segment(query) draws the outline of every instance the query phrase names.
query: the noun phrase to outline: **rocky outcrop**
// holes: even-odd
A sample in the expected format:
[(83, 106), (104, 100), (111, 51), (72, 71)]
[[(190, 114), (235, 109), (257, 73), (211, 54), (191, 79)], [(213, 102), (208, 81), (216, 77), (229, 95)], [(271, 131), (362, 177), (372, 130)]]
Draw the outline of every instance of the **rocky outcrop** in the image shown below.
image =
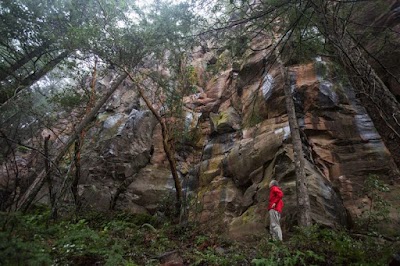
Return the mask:
[[(251, 52), (243, 61), (240, 68), (227, 68), (216, 74), (207, 71), (210, 59), (217, 66), (219, 59), (210, 52), (199, 49), (193, 59), (193, 65), (198, 79), (196, 93), (184, 97), (182, 138), (176, 140), (178, 170), (189, 207), (190, 219), (197, 221), (214, 231), (222, 232), (235, 239), (253, 239), (267, 234), (267, 218), (268, 184), (272, 178), (279, 180), (284, 193), (283, 230), (287, 230), (296, 224), (297, 207), (296, 202), (296, 184), (290, 133), (285, 107), (282, 76), (276, 65), (270, 65), (267, 50)], [(389, 186), (390, 192), (384, 194), (384, 199), (393, 205), (390, 215), (393, 230), (400, 228), (398, 214), (394, 208), (400, 204), (400, 200), (395, 196), (400, 189), (396, 178), (398, 171), (392, 157), (370, 117), (347, 81), (335, 74), (333, 64), (318, 57), (313, 63), (290, 67), (291, 82), (306, 160), (305, 164), (313, 221), (331, 227), (346, 226), (363, 214), (371, 204), (363, 190), (365, 181), (370, 174), (379, 175)], [(161, 130), (156, 120), (126, 82), (107, 103), (87, 133), (82, 155), (82, 176), (78, 187), (84, 208), (103, 210), (113, 207), (135, 213), (154, 213), (171, 207), (174, 198), (175, 188), (163, 148)], [(109, 81), (101, 80), (98, 85), (99, 90), (106, 88)], [(177, 122), (172, 118), (169, 123)]]
[[(279, 71), (265, 60), (266, 51), (252, 53), (243, 63), (240, 70), (228, 69), (213, 77), (207, 70), (207, 63), (200, 63), (210, 57), (209, 51), (202, 55), (199, 50), (194, 62), (199, 76), (198, 93), (184, 97), (185, 113), (185, 125), (187, 132), (195, 132), (197, 137), (192, 139), (193, 143), (180, 142), (184, 147), (177, 153), (178, 169), (182, 178), (185, 193), (190, 199), (190, 217), (216, 231), (221, 231), (236, 239), (251, 239), (267, 234), (267, 218), (268, 184), (271, 179), (279, 180), (285, 196), (285, 206), (283, 216), (284, 231), (296, 223), (297, 212), (295, 178), (290, 132), (284, 102), (283, 82)], [(364, 180), (372, 173), (387, 179), (398, 171), (390, 155), (367, 113), (346, 81), (337, 79), (331, 70), (333, 65), (318, 57), (315, 62), (291, 67), (292, 88), (306, 156), (306, 171), (310, 196), (313, 221), (332, 227), (345, 226), (363, 212), (367, 206), (362, 192)], [(115, 207), (133, 212), (155, 212), (173, 196), (174, 186), (162, 146), (160, 129), (152, 115), (141, 107), (136, 95), (129, 91), (119, 91), (120, 98), (112, 99), (98, 119), (99, 127), (90, 132), (91, 138), (97, 140), (88, 145), (84, 161), (85, 177), (80, 184), (82, 197), (96, 208), (105, 208), (120, 184), (129, 180), (128, 185), (119, 197)], [(400, 203), (390, 197), (394, 194), (387, 194), (395, 206)]]
[[(87, 143), (82, 156), (82, 169), (84, 169), (80, 183), (80, 194), (87, 203), (98, 209), (105, 209), (109, 208), (112, 196), (115, 192), (118, 186), (128, 179), (133, 179), (133, 182), (137, 181), (138, 172), (143, 168), (147, 166), (151, 157), (153, 141), (153, 131), (157, 122), (150, 111), (139, 111), (133, 108), (130, 114), (118, 113), (103, 113), (99, 118), (98, 123), (102, 125), (93, 129), (89, 133), (92, 138), (92, 142)], [(140, 202), (139, 198), (128, 193), (124, 197), (131, 199), (136, 198)], [(133, 208), (127, 204), (127, 210)], [(135, 200), (131, 200), (132, 203), (136, 204)], [(144, 185), (141, 189), (147, 189)]]
[[(390, 153), (383, 142), (370, 117), (355, 95), (351, 87), (340, 82), (335, 83), (330, 71), (332, 65), (320, 59), (314, 64), (296, 67), (294, 71), (298, 77), (295, 84), (298, 89), (298, 97), (302, 99), (299, 105), (304, 116), (303, 130), (306, 136), (311, 155), (315, 163), (331, 183), (339, 190), (345, 206), (354, 219), (364, 212), (366, 206), (363, 191), (367, 177), (375, 174), (383, 178), (388, 182), (394, 178), (398, 178), (398, 171)], [(397, 188), (393, 185), (393, 191), (385, 196), (390, 198)], [(397, 200), (392, 204), (397, 205)]]
[[(265, 217), (268, 192), (268, 184), (271, 179), (280, 180), (285, 196), (285, 208), (283, 220), (286, 225), (296, 224), (296, 206), (295, 181), (292, 150), (289, 138), (290, 134), (284, 104), (283, 82), (277, 70), (266, 65), (263, 56), (253, 54), (236, 77), (230, 82), (219, 83), (211, 82), (207, 90), (215, 91), (217, 85), (219, 94), (210, 93), (210, 102), (219, 103), (204, 123), (210, 123), (212, 129), (203, 151), (203, 158), (199, 165), (199, 190), (196, 199), (198, 213), (193, 213), (193, 218), (209, 224), (219, 225), (221, 230), (225, 229), (232, 238), (249, 238), (267, 234)], [(298, 117), (302, 130), (304, 150), (307, 157), (306, 170), (312, 210), (312, 219), (316, 222), (330, 226), (346, 226), (349, 220), (354, 219), (363, 212), (365, 205), (362, 194), (363, 182), (370, 174), (377, 174), (387, 180), (397, 169), (390, 155), (367, 113), (356, 98), (352, 89), (345, 81), (335, 81), (328, 63), (319, 58), (314, 63), (292, 67), (292, 84)], [(234, 123), (225, 118), (226, 110), (235, 110), (235, 117), (241, 117), (240, 123)], [(240, 124), (240, 129), (234, 128), (232, 124)], [(223, 99), (222, 93), (231, 97)], [(199, 104), (197, 110), (204, 111)], [(399, 201), (394, 201), (392, 205), (398, 205)]]

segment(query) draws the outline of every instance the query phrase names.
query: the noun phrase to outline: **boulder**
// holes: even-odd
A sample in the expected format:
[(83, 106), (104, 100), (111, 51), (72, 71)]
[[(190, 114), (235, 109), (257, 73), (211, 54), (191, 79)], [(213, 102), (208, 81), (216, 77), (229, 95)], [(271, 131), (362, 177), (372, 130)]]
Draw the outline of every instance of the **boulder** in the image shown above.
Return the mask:
[(240, 125), (241, 121), (240, 117), (236, 110), (232, 107), (231, 107), (224, 111), (223, 111), (217, 114), (211, 112), (210, 114), (211, 126), (212, 130), (217, 133), (220, 134), (228, 133), (236, 131), (240, 129)]

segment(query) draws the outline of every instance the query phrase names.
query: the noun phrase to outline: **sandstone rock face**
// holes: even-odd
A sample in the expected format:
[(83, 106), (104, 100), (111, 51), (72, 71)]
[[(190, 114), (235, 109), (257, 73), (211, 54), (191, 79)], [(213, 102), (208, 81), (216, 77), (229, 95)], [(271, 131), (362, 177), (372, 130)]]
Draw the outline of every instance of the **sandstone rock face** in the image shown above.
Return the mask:
[[(205, 91), (213, 104), (213, 112), (197, 104), (197, 110), (208, 114), (211, 131), (204, 145), (202, 160), (198, 165), (198, 191), (195, 201), (196, 209), (191, 217), (226, 232), (233, 238), (250, 239), (267, 234), (266, 208), (268, 199), (268, 184), (271, 179), (279, 179), (285, 196), (285, 206), (283, 216), (284, 229), (296, 223), (296, 195), (295, 178), (292, 149), (290, 142), (290, 132), (285, 109), (282, 77), (276, 69), (266, 66), (262, 54), (251, 54), (236, 77), (232, 75), (232, 81), (220, 83), (211, 80)], [(329, 75), (329, 64), (318, 57), (314, 63), (292, 67), (292, 83), (299, 122), (301, 126), (304, 149), (307, 161), (306, 169), (313, 221), (333, 227), (348, 225), (348, 221), (357, 218), (365, 207), (362, 194), (363, 183), (370, 174), (377, 174), (386, 180), (397, 168), (367, 113), (355, 96), (351, 87), (344, 82), (334, 81)], [(241, 118), (240, 123), (223, 115), (226, 110), (235, 110), (235, 116)], [(392, 205), (399, 205), (399, 200), (392, 200)], [(234, 124), (239, 124), (240, 128), (234, 128)], [(228, 99), (223, 94), (231, 95)], [(394, 184), (393, 191), (398, 187)]]
[[(328, 179), (332, 183), (339, 189), (344, 204), (354, 219), (364, 211), (363, 197), (361, 196), (365, 181), (368, 176), (375, 174), (387, 179), (397, 172), (397, 168), (368, 114), (355, 95), (351, 88), (334, 82), (330, 77), (321, 75), (321, 68), (330, 68), (325, 61), (321, 60), (313, 65), (296, 67), (294, 71), (299, 77), (303, 73), (315, 72), (314, 79), (309, 76), (305, 79), (298, 78), (296, 84), (297, 88), (304, 88), (299, 90), (299, 97), (304, 99), (301, 104), (304, 115), (304, 122), (303, 129), (308, 139), (308, 144), (315, 163)], [(394, 201), (394, 205), (399, 203)]]
[[(130, 89), (131, 85), (125, 82), (108, 101), (102, 111), (98, 116), (94, 126), (88, 131), (82, 154), (82, 172), (79, 184), (79, 192), (84, 208), (90, 208), (100, 210), (108, 210), (111, 206), (112, 201), (116, 199), (114, 208), (135, 213), (155, 213), (158, 209), (173, 208), (172, 200), (175, 196), (175, 187), (166, 157), (163, 149), (161, 128), (154, 116), (140, 100), (136, 91)], [(188, 112), (186, 122), (189, 128), (196, 127), (201, 113)], [(190, 155), (185, 160), (178, 160), (178, 166), (181, 174), (186, 176), (189, 171)], [(106, 87), (109, 82), (108, 80), (101, 80)]]
[[(284, 103), (283, 80), (276, 66), (270, 66), (265, 59), (266, 51), (251, 53), (239, 70), (226, 69), (213, 77), (207, 71), (207, 62), (213, 58), (209, 52), (199, 52), (192, 63), (198, 71), (199, 80), (197, 93), (184, 97), (185, 125), (188, 132), (195, 132), (197, 137), (189, 144), (177, 139), (184, 147), (177, 154), (178, 170), (182, 178), (184, 191), (190, 202), (190, 218), (200, 222), (208, 228), (225, 233), (232, 238), (250, 240), (266, 235), (268, 226), (267, 207), (269, 190), (268, 185), (271, 179), (279, 180), (284, 193), (283, 230), (287, 230), (296, 223), (297, 208), (296, 201), (296, 185), (290, 131)], [(366, 112), (347, 83), (334, 80), (330, 74), (330, 63), (318, 57), (313, 63), (291, 67), (292, 88), (306, 157), (306, 169), (313, 221), (332, 227), (346, 226), (350, 220), (362, 214), (366, 206), (362, 190), (364, 180), (371, 174), (377, 174), (385, 178), (398, 170), (389, 153)], [(120, 90), (98, 118), (98, 126), (88, 133), (95, 141), (88, 145), (83, 167), (85, 171), (80, 186), (82, 196), (88, 204), (99, 209), (107, 208), (113, 194), (121, 183), (128, 180), (129, 184), (118, 199), (115, 207), (137, 213), (144, 212), (154, 213), (173, 196), (174, 186), (162, 145), (161, 131), (153, 116), (141, 106), (136, 94), (128, 90)], [(389, 193), (393, 205), (400, 204)]]
[[(82, 155), (82, 169), (84, 169), (80, 183), (80, 192), (83, 199), (88, 198), (87, 203), (98, 209), (103, 209), (108, 208), (110, 203), (112, 194), (121, 183), (130, 178), (136, 176), (140, 169), (144, 168), (150, 161), (153, 142), (153, 131), (157, 122), (150, 111), (140, 111), (133, 109), (129, 115), (119, 113), (115, 114), (110, 114), (106, 113), (99, 117), (103, 120), (102, 127), (96, 132), (89, 132), (94, 137), (99, 137), (96, 141), (91, 143), (87, 143), (87, 147)], [(135, 195), (128, 195), (127, 198), (135, 198)], [(135, 204), (135, 199), (131, 201)], [(132, 209), (129, 205), (127, 209)]]

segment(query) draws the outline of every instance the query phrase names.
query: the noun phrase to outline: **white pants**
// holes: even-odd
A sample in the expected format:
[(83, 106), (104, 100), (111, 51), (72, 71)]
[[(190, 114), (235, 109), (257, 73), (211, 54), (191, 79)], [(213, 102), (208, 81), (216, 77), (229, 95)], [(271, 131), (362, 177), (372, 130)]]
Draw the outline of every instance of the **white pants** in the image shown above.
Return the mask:
[(281, 215), (278, 211), (271, 209), (269, 210), (270, 222), (270, 234), (271, 234), (273, 239), (277, 239), (281, 241), (282, 241), (282, 233), (280, 225), (280, 221)]

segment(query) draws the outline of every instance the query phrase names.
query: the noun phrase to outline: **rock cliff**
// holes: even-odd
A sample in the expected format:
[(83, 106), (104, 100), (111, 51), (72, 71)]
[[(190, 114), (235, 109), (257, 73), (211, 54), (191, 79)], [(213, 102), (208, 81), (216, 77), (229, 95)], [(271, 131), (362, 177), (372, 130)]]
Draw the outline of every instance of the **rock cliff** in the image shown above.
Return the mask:
[[(226, 54), (207, 49), (195, 48), (191, 62), (196, 78), (196, 91), (183, 98), (184, 129), (180, 133), (181, 139), (176, 139), (178, 171), (183, 184), (185, 200), (184, 205), (189, 211), (189, 219), (199, 222), (211, 230), (225, 233), (234, 239), (250, 239), (267, 234), (267, 218), (268, 184), (272, 178), (279, 181), (284, 193), (283, 231), (288, 231), (296, 222), (296, 185), (291, 141), (283, 89), (284, 83), (279, 67), (269, 55), (271, 51), (267, 49), (247, 51), (241, 61), (230, 64), (226, 63)], [(345, 226), (352, 227), (357, 220), (369, 211), (374, 202), (365, 192), (365, 181), (372, 175), (380, 177), (388, 186), (388, 192), (382, 193), (382, 200), (390, 204), (389, 210), (390, 226), (384, 226), (389, 233), (399, 232), (400, 226), (397, 208), (400, 204), (399, 172), (392, 156), (372, 120), (338, 66), (325, 58), (317, 57), (308, 63), (290, 66), (290, 79), (306, 162), (306, 169), (313, 221), (331, 227)], [(81, 157), (82, 172), (78, 191), (84, 209), (108, 210), (112, 208), (138, 213), (162, 213), (171, 208), (175, 192), (174, 183), (163, 148), (161, 129), (155, 118), (142, 101), (130, 82), (125, 81), (102, 109), (87, 133)], [(42, 166), (35, 153), (24, 153), (16, 162), (22, 169), (20, 175), (24, 183), (32, 179)], [(60, 147), (77, 121), (72, 112), (70, 118), (64, 118), (64, 128), (52, 130), (59, 136), (50, 140)], [(101, 94), (112, 82), (112, 74), (98, 81), (97, 89)], [(157, 93), (149, 86), (146, 91), (150, 99), (154, 99)], [(46, 190), (37, 198), (46, 201)], [(257, 41), (266, 47), (267, 38)], [(45, 131), (42, 136), (52, 135), (52, 131)], [(1, 175), (6, 176), (6, 170), (3, 166)], [(64, 197), (66, 202), (72, 198)], [(2, 192), (2, 197), (9, 195)]]
[[(284, 83), (276, 64), (272, 64), (266, 50), (249, 53), (243, 60), (240, 69), (219, 69), (215, 75), (209, 72), (210, 61), (221, 60), (214, 53), (198, 50), (192, 64), (198, 77), (198, 87), (197, 92), (184, 98), (187, 132), (196, 133), (195, 141), (183, 143), (186, 149), (181, 149), (177, 155), (179, 172), (181, 176), (190, 212), (190, 218), (214, 230), (227, 233), (231, 238), (250, 239), (267, 233), (266, 207), (268, 196), (268, 184), (271, 179), (279, 180), (284, 193), (285, 206), (283, 216), (284, 231), (296, 223), (296, 209), (295, 178), (291, 140), (285, 107), (283, 87)], [(393, 230), (400, 228), (399, 218), (394, 209), (400, 202), (395, 196), (398, 191), (398, 170), (391, 156), (364, 107), (360, 103), (349, 84), (340, 74), (333, 63), (319, 57), (307, 64), (290, 67), (292, 90), (302, 134), (303, 148), (306, 155), (306, 171), (310, 196), (313, 221), (332, 227), (349, 226), (368, 209), (371, 204), (363, 192), (363, 184), (369, 175), (375, 174), (390, 184), (390, 192), (385, 193), (385, 199), (392, 204), (391, 217)], [(173, 181), (162, 147), (160, 128), (155, 119), (140, 101), (137, 95), (125, 84), (108, 104), (89, 133), (90, 139), (82, 156), (83, 179), (80, 184), (80, 193), (86, 205), (99, 209), (107, 209), (115, 198), (115, 207), (138, 213), (146, 212), (153, 213), (165, 206), (174, 195)]]

